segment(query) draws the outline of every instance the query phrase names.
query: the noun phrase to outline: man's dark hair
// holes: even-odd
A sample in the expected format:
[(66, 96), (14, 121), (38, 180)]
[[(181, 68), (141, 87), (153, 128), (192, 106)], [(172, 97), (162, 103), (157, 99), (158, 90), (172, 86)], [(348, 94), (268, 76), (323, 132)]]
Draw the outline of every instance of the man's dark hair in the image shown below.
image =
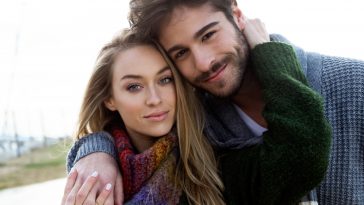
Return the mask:
[(130, 11), (128, 19), (131, 27), (136, 30), (136, 33), (142, 38), (149, 38), (158, 39), (161, 23), (167, 19), (170, 19), (172, 13), (175, 8), (180, 6), (184, 6), (192, 8), (200, 6), (207, 3), (211, 5), (216, 11), (220, 11), (224, 13), (227, 18), (230, 22), (234, 23), (232, 11), (232, 4), (236, 4), (236, 0), (130, 0)]

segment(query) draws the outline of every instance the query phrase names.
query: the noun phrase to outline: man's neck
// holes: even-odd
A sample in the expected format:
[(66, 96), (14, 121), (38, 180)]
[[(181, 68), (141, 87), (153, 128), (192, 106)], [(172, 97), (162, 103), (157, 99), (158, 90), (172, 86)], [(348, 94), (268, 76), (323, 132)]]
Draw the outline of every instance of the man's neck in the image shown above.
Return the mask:
[(262, 94), (262, 90), (259, 82), (251, 68), (249, 68), (245, 71), (243, 82), (237, 94), (232, 97), (233, 102), (241, 109), (250, 117), (256, 122), (263, 127), (267, 128), (267, 123), (262, 114), (265, 104)]

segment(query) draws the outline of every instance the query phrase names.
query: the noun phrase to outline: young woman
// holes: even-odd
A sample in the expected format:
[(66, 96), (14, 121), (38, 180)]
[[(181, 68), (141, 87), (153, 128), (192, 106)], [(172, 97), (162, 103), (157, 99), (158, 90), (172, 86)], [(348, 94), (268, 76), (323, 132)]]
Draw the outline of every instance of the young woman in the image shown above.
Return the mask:
[[(113, 136), (119, 155), (126, 204), (293, 204), (320, 182), (324, 176), (327, 165), (330, 142), (330, 129), (323, 115), (321, 98), (309, 88), (298, 64), (292, 47), (279, 43), (259, 43), (269, 41), (264, 29), (265, 38), (256, 45), (251, 45), (255, 72), (262, 86), (266, 102), (264, 114), (269, 126), (268, 131), (264, 133), (264, 144), (218, 154), (218, 166), (211, 147), (203, 135), (203, 127), (204, 123), (202, 110), (190, 86), (183, 80), (168, 59), (163, 57), (153, 43), (138, 40), (133, 34), (123, 34), (104, 47), (99, 55), (94, 72), (89, 82), (81, 112), (77, 137), (81, 138), (93, 132), (106, 131)], [(92, 175), (78, 191), (77, 197), (72, 190), (77, 174), (71, 174), (67, 182), (63, 204), (79, 204), (90, 203), (103, 204), (111, 188), (110, 184), (96, 199), (88, 198), (88, 193), (98, 178)]]
[[(111, 134), (118, 148), (123, 179), (125, 200), (131, 203), (154, 204), (177, 204), (183, 192), (193, 204), (223, 204), (221, 191), (223, 187), (222, 182), (217, 172), (217, 167), (212, 148), (203, 135), (203, 119), (198, 101), (190, 87), (167, 63), (153, 43), (139, 40), (129, 31), (125, 31), (102, 49), (98, 57), (94, 71), (89, 81), (80, 114), (79, 124), (76, 136), (79, 139), (91, 133), (105, 130)], [(76, 200), (76, 204), (84, 204), (83, 200)]]

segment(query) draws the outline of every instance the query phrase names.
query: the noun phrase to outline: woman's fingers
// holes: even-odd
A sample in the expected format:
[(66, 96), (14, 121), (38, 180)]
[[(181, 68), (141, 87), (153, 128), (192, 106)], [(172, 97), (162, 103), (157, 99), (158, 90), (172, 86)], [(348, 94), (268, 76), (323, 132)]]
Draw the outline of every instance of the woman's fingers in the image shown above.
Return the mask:
[(113, 205), (114, 203), (112, 199), (114, 198), (108, 199), (108, 197), (113, 190), (112, 184), (110, 183), (108, 183), (105, 187), (100, 193), (97, 198), (96, 203), (98, 205), (104, 205), (108, 204)]
[(98, 180), (98, 172), (94, 172), (89, 176), (86, 179), (83, 184), (76, 183), (78, 174), (77, 170), (74, 169), (69, 173), (64, 191), (64, 195), (62, 199), (62, 205), (83, 205), (87, 204), (108, 205), (114, 205), (114, 201), (113, 197), (110, 197), (110, 193), (112, 193), (114, 188), (111, 183), (106, 184), (102, 191), (101, 191), (96, 198), (97, 193), (97, 189), (95, 189), (95, 185), (97, 184)]
[(64, 205), (65, 205), (66, 201), (66, 200), (68, 196), (71, 192), (73, 188), (76, 181), (77, 177), (78, 174), (76, 169), (72, 169), (68, 175), (65, 188), (64, 190), (64, 194), (63, 195), (61, 204)]
[(88, 176), (85, 182), (81, 187), (77, 193), (76, 200), (76, 205), (82, 205), (86, 200), (87, 199), (87, 202), (90, 203), (91, 201), (95, 201), (95, 196), (88, 198), (87, 197), (96, 183), (98, 178), (98, 172), (94, 171), (89, 177)]

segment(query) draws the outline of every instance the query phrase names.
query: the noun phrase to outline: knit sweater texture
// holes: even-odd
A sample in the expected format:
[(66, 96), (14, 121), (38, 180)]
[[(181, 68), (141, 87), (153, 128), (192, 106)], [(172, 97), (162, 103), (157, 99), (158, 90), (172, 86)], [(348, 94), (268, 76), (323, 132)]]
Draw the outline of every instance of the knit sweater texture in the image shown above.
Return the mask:
[[(299, 58), (304, 71), (311, 86), (322, 95), (325, 101), (325, 114), (331, 125), (333, 132), (330, 163), (325, 179), (317, 189), (318, 200), (320, 205), (360, 205), (364, 204), (364, 62), (359, 60), (321, 55), (314, 53), (307, 53), (296, 46), (296, 52)], [(273, 39), (279, 41), (288, 41), (281, 36), (275, 35)]]
[(297, 61), (292, 47), (286, 44), (272, 42), (256, 46), (252, 52), (253, 67), (262, 87), (265, 104), (263, 115), (268, 124), (268, 131), (263, 133), (263, 143), (233, 150), (229, 149), (224, 151), (220, 160), (222, 177), (226, 189), (224, 197), (227, 204), (252, 205), (289, 205), (296, 204), (303, 196), (320, 183), (325, 174), (328, 163), (331, 137), (330, 127), (324, 115), (322, 98), (309, 87)]
[[(302, 70), (308, 80), (310, 86), (324, 97), (324, 104), (325, 114), (332, 128), (332, 142), (329, 166), (323, 182), (317, 187), (319, 204), (331, 205), (351, 205), (364, 204), (364, 92), (364, 62), (359, 60), (321, 55), (316, 53), (306, 52), (298, 47), (294, 47), (300, 62)], [(214, 106), (213, 112), (208, 113), (209, 124), (206, 130), (206, 132), (216, 138), (215, 145), (221, 149), (235, 149), (256, 144), (262, 143), (263, 137), (254, 137), (251, 132), (240, 118), (233, 106), (225, 102), (223, 107), (220, 102), (210, 102), (209, 105)], [(117, 159), (112, 140), (101, 133), (95, 133), (76, 142), (69, 154), (67, 164), (68, 170), (81, 158), (91, 153), (99, 151), (105, 152), (111, 154)], [(283, 37), (279, 35), (270, 35), (273, 41), (289, 42)]]

